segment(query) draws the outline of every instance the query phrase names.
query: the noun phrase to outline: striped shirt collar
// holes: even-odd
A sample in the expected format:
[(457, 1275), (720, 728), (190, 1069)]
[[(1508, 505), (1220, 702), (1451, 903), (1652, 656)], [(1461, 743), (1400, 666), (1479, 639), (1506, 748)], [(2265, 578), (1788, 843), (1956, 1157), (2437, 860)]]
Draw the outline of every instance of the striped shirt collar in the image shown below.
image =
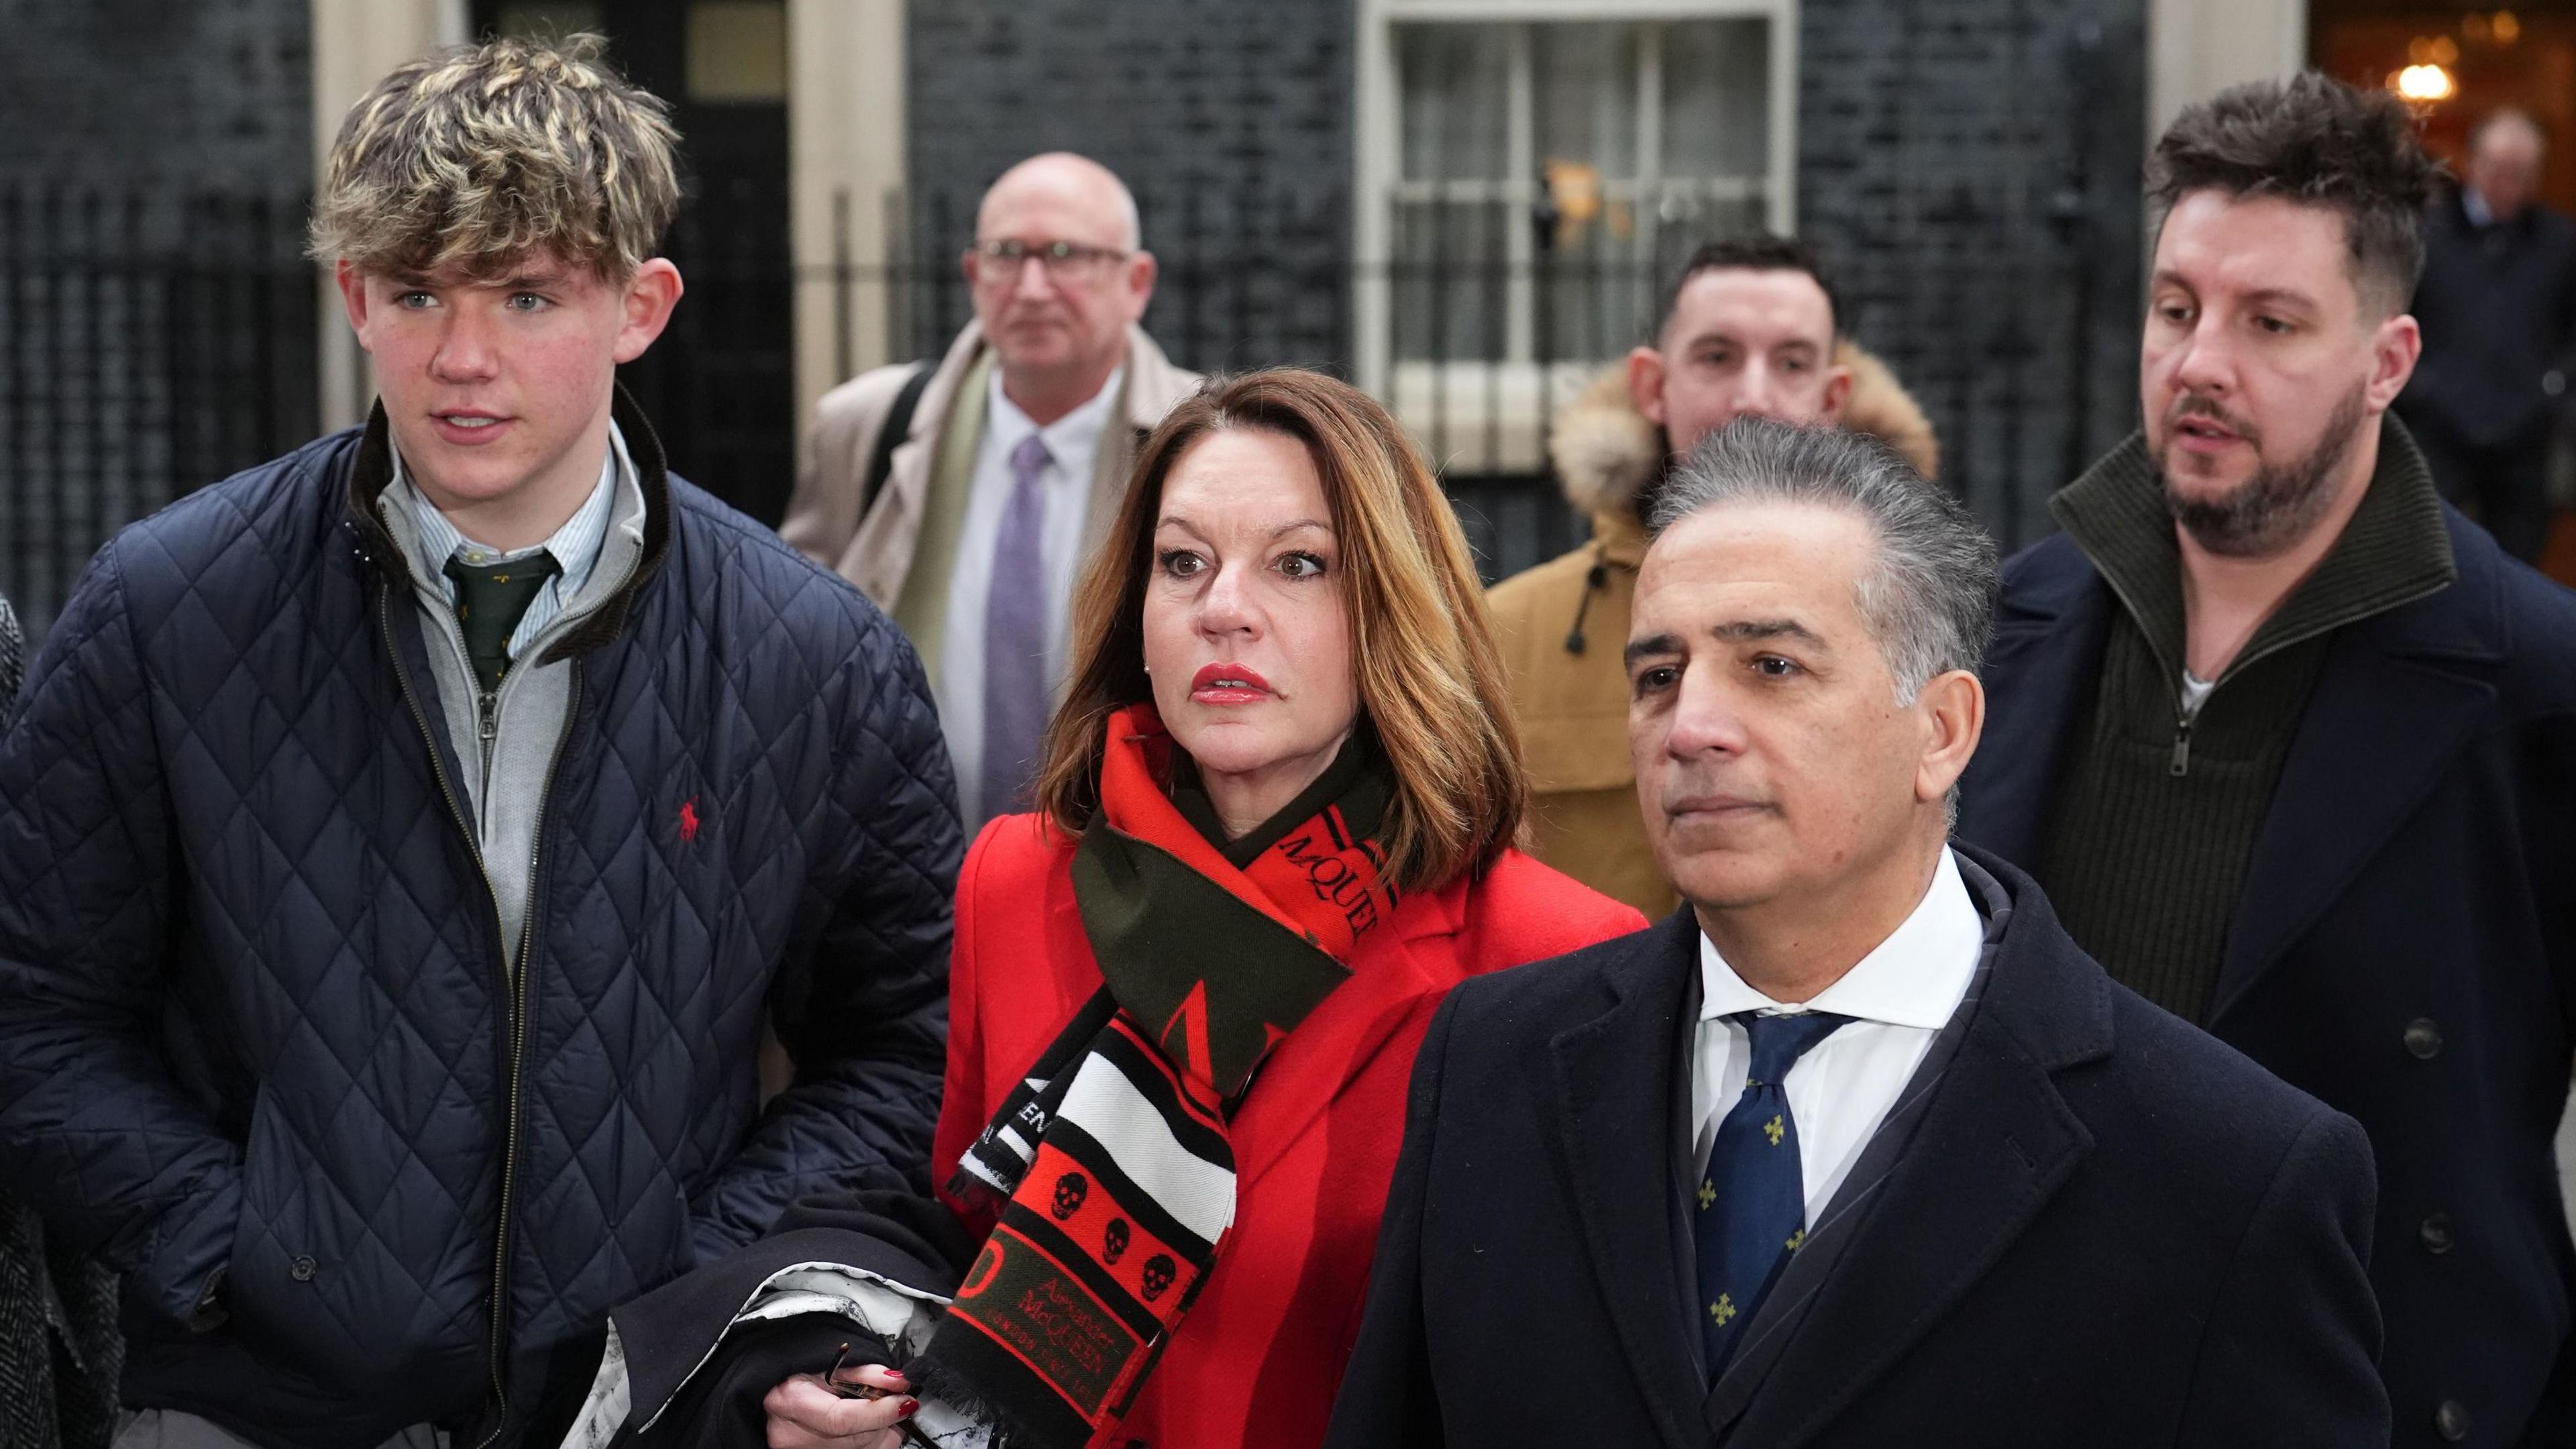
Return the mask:
[(610, 446), (594, 490), (572, 517), (550, 537), (534, 547), (504, 553), (468, 538), (411, 482), (398, 450), (393, 450), (393, 488), (405, 501), (418, 534), (420, 559), (431, 563), (435, 583), (451, 606), (455, 599), (455, 584), (436, 567), (452, 557), (472, 565), (505, 563), (545, 552), (553, 556), (560, 570), (529, 604), (506, 647), (513, 659), (577, 596), (597, 565), (613, 516), (620, 478), (634, 479), (634, 466), (619, 428), (610, 422)]

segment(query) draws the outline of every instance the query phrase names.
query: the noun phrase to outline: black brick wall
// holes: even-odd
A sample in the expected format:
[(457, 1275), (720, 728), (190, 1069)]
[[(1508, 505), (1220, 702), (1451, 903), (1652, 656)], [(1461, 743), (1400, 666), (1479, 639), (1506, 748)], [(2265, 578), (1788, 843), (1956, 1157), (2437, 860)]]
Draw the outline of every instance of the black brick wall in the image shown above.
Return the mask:
[[(910, 156), (915, 258), (932, 278), (952, 278), (982, 190), (1007, 166), (1041, 150), (1078, 150), (1117, 171), (1138, 195), (1147, 241), (1164, 271), (1147, 327), (1182, 364), (1210, 368), (1274, 362), (1348, 364), (1353, 6), (1344, 0), (913, 0), (908, 13)], [(968, 314), (961, 288), (942, 285), (916, 327), (916, 350), (934, 353)]]
[(1850, 330), (1886, 358), (1930, 414), (1944, 449), (1944, 474), (2008, 548), (2046, 534), (2045, 496), (2134, 427), (2139, 303), (2144, 61), (2142, 0), (1803, 0), (1799, 120), (1800, 226), (1836, 267)]
[(51, 177), (104, 184), (149, 183), (191, 189), (242, 187), (302, 189), (310, 168), (309, 18), (304, 0), (0, 0), (0, 135), (41, 141), (0, 147), (0, 178)]
[(315, 427), (315, 276), (299, 254), (311, 163), (308, 10), (302, 0), (0, 0), (0, 231), (0, 588), (41, 635), (88, 557), (113, 529), (185, 492), (309, 438)]

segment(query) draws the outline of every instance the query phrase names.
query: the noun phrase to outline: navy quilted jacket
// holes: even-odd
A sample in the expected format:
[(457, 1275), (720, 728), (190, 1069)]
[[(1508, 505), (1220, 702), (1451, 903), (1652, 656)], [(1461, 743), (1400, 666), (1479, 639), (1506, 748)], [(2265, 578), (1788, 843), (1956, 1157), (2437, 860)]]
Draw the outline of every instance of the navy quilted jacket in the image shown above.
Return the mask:
[[(368, 1447), (405, 1423), (436, 1422), (508, 1442), (547, 1395), (589, 1375), (607, 1309), (759, 1233), (799, 1194), (922, 1183), (942, 1070), (951, 894), (962, 847), (951, 772), (916, 655), (877, 609), (754, 524), (664, 471), (649, 428), (620, 404), (650, 510), (637, 581), (557, 647), (575, 659), (574, 705), (547, 794), (526, 970), (505, 973), (494, 906), (446, 781), (457, 770), (399, 555), (369, 506), (389, 477), (381, 419), (200, 492), (120, 533), (92, 563), (38, 658), (19, 727), (0, 744), (0, 1167), (58, 1229), (126, 1271), (127, 1402), (199, 1412), (269, 1445)], [(799, 1063), (792, 1087), (762, 1107), (756, 1069), (766, 1021)]]

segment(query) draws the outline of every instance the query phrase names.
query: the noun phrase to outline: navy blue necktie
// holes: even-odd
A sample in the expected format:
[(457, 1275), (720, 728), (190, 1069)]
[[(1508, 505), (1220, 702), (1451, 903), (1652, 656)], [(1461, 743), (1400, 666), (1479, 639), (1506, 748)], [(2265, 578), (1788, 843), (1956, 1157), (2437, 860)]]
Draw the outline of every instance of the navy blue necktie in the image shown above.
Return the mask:
[(1805, 1237), (1805, 1203), (1799, 1144), (1784, 1087), (1785, 1077), (1804, 1053), (1851, 1019), (1828, 1013), (1769, 1015), (1747, 1012), (1731, 1016), (1751, 1037), (1751, 1061), (1743, 1094), (1719, 1125), (1693, 1204), (1701, 1321), (1712, 1381), (1725, 1364), (1742, 1330)]

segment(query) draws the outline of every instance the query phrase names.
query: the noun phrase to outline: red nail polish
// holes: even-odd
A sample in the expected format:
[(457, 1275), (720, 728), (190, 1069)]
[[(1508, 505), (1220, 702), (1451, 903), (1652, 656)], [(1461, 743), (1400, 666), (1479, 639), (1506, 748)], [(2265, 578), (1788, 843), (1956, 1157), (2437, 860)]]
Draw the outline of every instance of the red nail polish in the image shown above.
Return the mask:
[(920, 1405), (918, 1399), (906, 1398), (901, 1405), (899, 1417), (910, 1417), (918, 1411)]
[(883, 1371), (887, 1376), (901, 1382), (908, 1382), (907, 1376), (900, 1371), (886, 1366)]

